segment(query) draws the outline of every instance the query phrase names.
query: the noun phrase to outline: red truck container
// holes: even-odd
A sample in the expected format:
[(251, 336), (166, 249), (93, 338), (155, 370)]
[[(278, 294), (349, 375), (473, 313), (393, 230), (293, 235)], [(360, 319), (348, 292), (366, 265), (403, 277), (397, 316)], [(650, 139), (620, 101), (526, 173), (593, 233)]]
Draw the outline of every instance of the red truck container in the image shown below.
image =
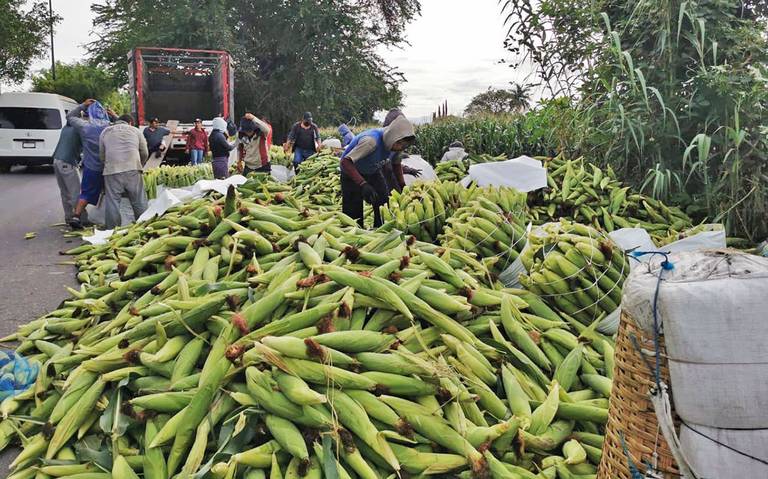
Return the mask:
[(168, 156), (181, 156), (185, 147), (185, 132), (192, 128), (195, 118), (201, 118), (210, 134), (210, 121), (218, 115), (233, 121), (234, 109), (233, 80), (233, 67), (230, 55), (226, 51), (147, 47), (137, 47), (128, 54), (130, 87), (133, 116), (141, 126), (146, 126), (152, 117), (158, 117), (162, 124), (172, 119), (179, 122)]

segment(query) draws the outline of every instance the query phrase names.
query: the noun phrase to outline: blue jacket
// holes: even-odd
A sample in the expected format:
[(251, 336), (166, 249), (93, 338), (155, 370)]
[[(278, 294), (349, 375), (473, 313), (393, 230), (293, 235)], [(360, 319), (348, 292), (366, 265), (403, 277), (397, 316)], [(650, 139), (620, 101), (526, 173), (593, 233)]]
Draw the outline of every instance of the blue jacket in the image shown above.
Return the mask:
[(341, 157), (344, 158), (353, 150), (360, 140), (366, 137), (372, 137), (376, 142), (376, 149), (371, 153), (355, 162), (356, 169), (363, 175), (370, 175), (381, 169), (389, 159), (391, 153), (385, 144), (384, 137), (385, 130), (382, 128), (375, 128), (363, 132), (354, 137), (345, 150)]
[(80, 138), (77, 130), (71, 126), (65, 125), (60, 133), (60, 137), (54, 152), (53, 158), (72, 165), (75, 166), (79, 163), (82, 150)]
[(341, 137), (342, 148), (345, 148), (351, 143), (355, 136), (350, 129), (346, 124), (342, 124), (338, 127), (338, 131), (342, 138)]
[(79, 134), (83, 150), (83, 165), (90, 170), (98, 172), (102, 172), (104, 166), (100, 159), (99, 139), (102, 132), (109, 126), (109, 122), (102, 119), (97, 121), (81, 118), (80, 114), (85, 108), (82, 104), (74, 109), (67, 115), (68, 125), (72, 126)]

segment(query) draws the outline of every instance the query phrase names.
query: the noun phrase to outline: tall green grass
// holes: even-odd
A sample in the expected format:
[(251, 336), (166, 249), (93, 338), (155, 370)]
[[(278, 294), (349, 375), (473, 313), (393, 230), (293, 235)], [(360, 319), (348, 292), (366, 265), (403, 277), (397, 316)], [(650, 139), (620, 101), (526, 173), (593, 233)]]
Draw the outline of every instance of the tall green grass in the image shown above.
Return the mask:
[(417, 130), (417, 142), (414, 149), (426, 159), (433, 163), (439, 161), (448, 145), (455, 141), (461, 141), (469, 153), (497, 155), (505, 155), (512, 157), (523, 155), (535, 156), (554, 155), (570, 142), (563, 135), (570, 136), (570, 133), (556, 126), (573, 113), (567, 101), (562, 99), (543, 104), (538, 108), (524, 114), (514, 115), (483, 116), (464, 118), (455, 118), (438, 121), (431, 124), (419, 126)]

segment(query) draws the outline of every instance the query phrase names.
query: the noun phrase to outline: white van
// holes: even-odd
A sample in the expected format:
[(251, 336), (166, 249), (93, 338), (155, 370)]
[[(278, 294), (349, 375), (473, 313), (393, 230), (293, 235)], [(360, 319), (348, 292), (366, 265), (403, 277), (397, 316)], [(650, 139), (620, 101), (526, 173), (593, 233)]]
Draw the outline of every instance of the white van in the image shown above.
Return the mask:
[(0, 172), (8, 172), (13, 165), (39, 165), (52, 164), (52, 157), (60, 136), (61, 131), (66, 122), (66, 114), (78, 106), (77, 102), (69, 98), (55, 94), (43, 93), (0, 93)]

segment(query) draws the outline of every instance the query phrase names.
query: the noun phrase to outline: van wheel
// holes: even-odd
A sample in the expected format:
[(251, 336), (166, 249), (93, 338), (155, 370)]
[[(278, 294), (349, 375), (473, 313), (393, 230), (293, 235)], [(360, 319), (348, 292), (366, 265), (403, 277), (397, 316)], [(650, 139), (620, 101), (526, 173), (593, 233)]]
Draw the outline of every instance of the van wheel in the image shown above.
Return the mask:
[(9, 173), (11, 169), (11, 165), (7, 164), (0, 164), (0, 174), (2, 174)]

